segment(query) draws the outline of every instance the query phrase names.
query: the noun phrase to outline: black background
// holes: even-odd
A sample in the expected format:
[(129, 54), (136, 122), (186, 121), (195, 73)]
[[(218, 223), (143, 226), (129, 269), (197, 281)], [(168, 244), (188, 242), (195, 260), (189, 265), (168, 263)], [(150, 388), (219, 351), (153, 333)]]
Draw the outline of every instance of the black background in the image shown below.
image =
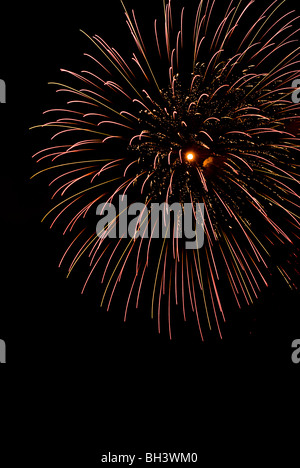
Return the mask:
[[(196, 451), (209, 461), (228, 452), (233, 460), (236, 444), (254, 455), (260, 446), (268, 449), (265, 432), (271, 432), (274, 444), (277, 439), (280, 447), (281, 431), (289, 422), (288, 398), (280, 389), (291, 390), (290, 378), (299, 377), (299, 367), (291, 362), (291, 342), (300, 337), (299, 296), (283, 285), (267, 290), (251, 310), (233, 313), (229, 322), (223, 327), (224, 339), (209, 339), (204, 344), (188, 329), (170, 342), (166, 333), (160, 337), (147, 311), (132, 312), (132, 318), (124, 325), (117, 305), (108, 313), (99, 308), (99, 296), (95, 293), (80, 295), (82, 276), (78, 272), (66, 280), (66, 271), (56, 268), (63, 252), (60, 233), (49, 229), (49, 224), (39, 222), (50, 206), (48, 188), (41, 180), (29, 180), (35, 169), (30, 156), (46, 144), (43, 135), (27, 130), (39, 122), (41, 113), (51, 105), (55, 91), (46, 83), (61, 80), (60, 67), (80, 72), (83, 52), (94, 52), (92, 45), (78, 30), (83, 29), (90, 35), (97, 33), (116, 46), (126, 51), (127, 43), (120, 43), (120, 37), (129, 38), (119, 0), (105, 1), (27, 3), (20, 6), (6, 6), (2, 20), (0, 78), (7, 82), (7, 103), (0, 106), (1, 130), (1, 173), (2, 303), (0, 319), (0, 337), (7, 343), (7, 366), (1, 366), (2, 387), (7, 414), (6, 432), (20, 448), (22, 457), (32, 463), (56, 461), (56, 466), (70, 466), (82, 456), (86, 466), (97, 466), (98, 455), (108, 450), (118, 453), (153, 451)], [(127, 0), (127, 5), (136, 7), (142, 18), (151, 19), (160, 8), (161, 2), (135, 2)], [(9, 457), (19, 456), (20, 452), (13, 446)]]

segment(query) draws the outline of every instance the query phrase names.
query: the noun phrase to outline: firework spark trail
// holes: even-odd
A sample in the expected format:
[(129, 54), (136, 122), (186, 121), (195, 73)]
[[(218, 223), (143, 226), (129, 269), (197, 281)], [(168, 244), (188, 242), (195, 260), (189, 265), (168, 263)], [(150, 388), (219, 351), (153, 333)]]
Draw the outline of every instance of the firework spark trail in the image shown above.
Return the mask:
[[(293, 11), (282, 12), (283, 1), (275, 0), (259, 12), (251, 25), (247, 23), (247, 15), (256, 8), (253, 0), (230, 0), (225, 4), (223, 17), (215, 20), (215, 11), (222, 6), (220, 0), (201, 0), (197, 3), (192, 26), (187, 24), (186, 7), (180, 9), (170, 1), (162, 0), (162, 18), (155, 19), (153, 33), (154, 55), (147, 53), (151, 47), (141, 33), (139, 16), (121, 0), (130, 36), (133, 40), (132, 62), (98, 35), (84, 34), (98, 51), (99, 57), (84, 53), (94, 68), (77, 72), (60, 70), (80, 85), (54, 83), (58, 93), (71, 97), (64, 106), (46, 110), (44, 116), (59, 115), (36, 127), (52, 132), (49, 140), (60, 139), (64, 142), (41, 150), (33, 155), (37, 163), (45, 166), (32, 176), (54, 174), (48, 185), (55, 188), (52, 198), (60, 196), (62, 200), (49, 210), (44, 219), (60, 208), (50, 226), (63, 225), (63, 234), (76, 231), (59, 264), (64, 262), (76, 245), (76, 253), (69, 265), (68, 276), (85, 254), (90, 260), (90, 269), (82, 289), (83, 293), (91, 277), (102, 269), (102, 283), (107, 278), (101, 305), (108, 296), (107, 310), (111, 307), (118, 287), (131, 269), (132, 277), (123, 320), (127, 320), (132, 293), (137, 290), (135, 308), (139, 305), (149, 269), (154, 268), (151, 308), (151, 317), (157, 310), (158, 329), (160, 333), (164, 307), (169, 337), (173, 337), (172, 320), (173, 309), (182, 309), (184, 322), (190, 315), (196, 318), (200, 337), (204, 341), (206, 328), (212, 329), (211, 313), (218, 335), (222, 338), (221, 323), (226, 317), (226, 296), (223, 291), (229, 288), (238, 308), (253, 302), (268, 284), (269, 269), (276, 268), (287, 284), (295, 286), (292, 271), (272, 254), (278, 246), (285, 246), (299, 239), (299, 167), (297, 163), (299, 106), (287, 99), (294, 89), (290, 85), (299, 75), (300, 47), (296, 47), (297, 21)], [(179, 219), (171, 227), (163, 210), (163, 219), (167, 232), (159, 242), (151, 240), (158, 224), (151, 225), (151, 203), (192, 203), (194, 223), (196, 203), (203, 203), (205, 210), (204, 226), (206, 245), (196, 253), (185, 249), (182, 240), (175, 235), (179, 227)], [(104, 197), (104, 208), (125, 193), (130, 199), (130, 206), (134, 201), (143, 202), (150, 214), (142, 233), (150, 232), (150, 236), (128, 239), (121, 232), (118, 240), (108, 238), (119, 226), (119, 214), (99, 236), (95, 233), (96, 220), (92, 209)], [(93, 134), (93, 139), (78, 139), (78, 135)], [(91, 151), (97, 151), (97, 158), (84, 158)], [(190, 27), (192, 39), (185, 32)], [(182, 77), (190, 73), (188, 80)], [(242, 29), (247, 24), (247, 33)]]

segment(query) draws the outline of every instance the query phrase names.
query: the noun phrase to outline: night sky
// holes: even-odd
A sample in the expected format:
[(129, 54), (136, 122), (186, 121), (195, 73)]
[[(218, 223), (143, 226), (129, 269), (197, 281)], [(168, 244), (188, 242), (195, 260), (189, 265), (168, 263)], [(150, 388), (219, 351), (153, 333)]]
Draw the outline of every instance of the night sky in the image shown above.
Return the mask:
[[(119, 0), (74, 3), (55, 0), (49, 3), (27, 3), (20, 6), (5, 6), (6, 15), (2, 16), (0, 78), (5, 80), (7, 88), (7, 104), (0, 104), (2, 169), (0, 173), (2, 235), (2, 304), (0, 318), (0, 338), (7, 342), (7, 365), (2, 367), (4, 395), (12, 397), (7, 406), (9, 425), (6, 433), (13, 436), (15, 427), (25, 459), (32, 457), (33, 465), (46, 459), (55, 462), (61, 449), (58, 466), (72, 467), (71, 460), (81, 457), (87, 467), (98, 466), (99, 453), (108, 450), (119, 452), (131, 450), (166, 451), (197, 451), (212, 461), (217, 454), (209, 449), (216, 446), (230, 454), (230, 450), (224, 439), (228, 420), (234, 419), (234, 428), (255, 427), (252, 444), (256, 447), (264, 446), (264, 421), (268, 422), (279, 442), (281, 436), (275, 428), (278, 414), (287, 416), (286, 401), (277, 404), (275, 416), (273, 398), (280, 402), (280, 392), (272, 383), (275, 376), (281, 381), (299, 375), (299, 368), (291, 360), (291, 342), (300, 336), (299, 293), (274, 280), (273, 288), (267, 289), (254, 306), (241, 310), (229, 310), (229, 321), (223, 327), (223, 341), (214, 333), (202, 343), (194, 323), (176, 323), (177, 332), (170, 343), (167, 332), (158, 336), (157, 326), (146, 309), (131, 310), (126, 324), (122, 321), (126, 291), (121, 290), (111, 310), (100, 309), (101, 294), (95, 286), (81, 296), (80, 291), (86, 275), (81, 273), (80, 267), (66, 280), (66, 269), (58, 269), (58, 263), (64, 251), (65, 243), (58, 229), (49, 230), (49, 222), (40, 222), (50, 207), (49, 190), (44, 178), (29, 179), (36, 169), (30, 156), (48, 143), (41, 131), (29, 131), (30, 127), (39, 123), (44, 110), (59, 102), (54, 89), (46, 83), (65, 79), (58, 69), (82, 70), (84, 52), (96, 53), (94, 47), (79, 30), (99, 34), (116, 47), (126, 52), (128, 45), (122, 38), (130, 40)], [(152, 20), (160, 9), (161, 1), (127, 1), (127, 5)], [(237, 429), (232, 442), (247, 446), (251, 435), (244, 436)], [(29, 438), (36, 446), (32, 453), (26, 434), (27, 423), (31, 418), (35, 429)]]

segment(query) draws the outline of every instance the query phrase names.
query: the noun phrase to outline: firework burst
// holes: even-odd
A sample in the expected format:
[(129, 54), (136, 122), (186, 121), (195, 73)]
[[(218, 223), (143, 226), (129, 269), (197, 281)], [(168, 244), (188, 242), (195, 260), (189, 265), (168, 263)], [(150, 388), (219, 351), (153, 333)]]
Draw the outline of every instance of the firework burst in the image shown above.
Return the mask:
[[(130, 307), (138, 307), (142, 295), (149, 293), (149, 311), (160, 327), (164, 318), (172, 338), (172, 311), (180, 312), (183, 320), (194, 317), (203, 340), (208, 329), (216, 329), (221, 337), (226, 314), (226, 299), (230, 293), (238, 308), (252, 304), (269, 282), (270, 274), (276, 270), (291, 287), (296, 286), (292, 276), (294, 245), (299, 237), (299, 178), (297, 125), (299, 116), (298, 105), (291, 101), (292, 81), (300, 76), (297, 20), (292, 11), (282, 13), (282, 3), (273, 0), (258, 14), (253, 1), (227, 1), (201, 0), (193, 13), (193, 23), (187, 14), (188, 7), (175, 8), (171, 2), (162, 1), (162, 16), (154, 22), (152, 43), (146, 46), (134, 11), (129, 12), (122, 1), (126, 21), (133, 40), (131, 56), (124, 56), (98, 36), (89, 37), (95, 52), (86, 55), (90, 68), (79, 73), (61, 70), (70, 76), (67, 84), (55, 83), (57, 90), (70, 98), (62, 108), (44, 111), (49, 121), (38, 126), (51, 130), (52, 144), (33, 156), (41, 166), (37, 173), (55, 174), (50, 182), (56, 202), (44, 218), (52, 217), (51, 227), (55, 224), (62, 226), (64, 234), (72, 237), (59, 265), (70, 259), (68, 274), (86, 257), (90, 265), (81, 291), (86, 290), (92, 277), (104, 285), (101, 305), (110, 308), (118, 290), (125, 281), (129, 292), (122, 291), (125, 321)], [(109, 239), (108, 232), (118, 226), (119, 216), (107, 227), (105, 237), (96, 234), (96, 208), (100, 203), (117, 204), (118, 196), (127, 194), (130, 203), (140, 202), (149, 207), (151, 203), (203, 203), (205, 242), (201, 249), (186, 250), (182, 241), (174, 236), (175, 226), (169, 225), (164, 239), (127, 238)], [(283, 248), (291, 253), (286, 262), (275, 254)], [(255, 12), (256, 16), (249, 26), (248, 17)]]

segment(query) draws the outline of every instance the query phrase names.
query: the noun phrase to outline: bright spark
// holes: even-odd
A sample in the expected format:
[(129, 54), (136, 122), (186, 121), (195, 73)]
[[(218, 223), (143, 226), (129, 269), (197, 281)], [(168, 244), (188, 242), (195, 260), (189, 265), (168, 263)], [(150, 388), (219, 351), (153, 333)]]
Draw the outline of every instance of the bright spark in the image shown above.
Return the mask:
[(195, 157), (193, 153), (188, 153), (187, 156), (186, 156), (189, 161), (190, 161), (194, 160), (194, 156)]

